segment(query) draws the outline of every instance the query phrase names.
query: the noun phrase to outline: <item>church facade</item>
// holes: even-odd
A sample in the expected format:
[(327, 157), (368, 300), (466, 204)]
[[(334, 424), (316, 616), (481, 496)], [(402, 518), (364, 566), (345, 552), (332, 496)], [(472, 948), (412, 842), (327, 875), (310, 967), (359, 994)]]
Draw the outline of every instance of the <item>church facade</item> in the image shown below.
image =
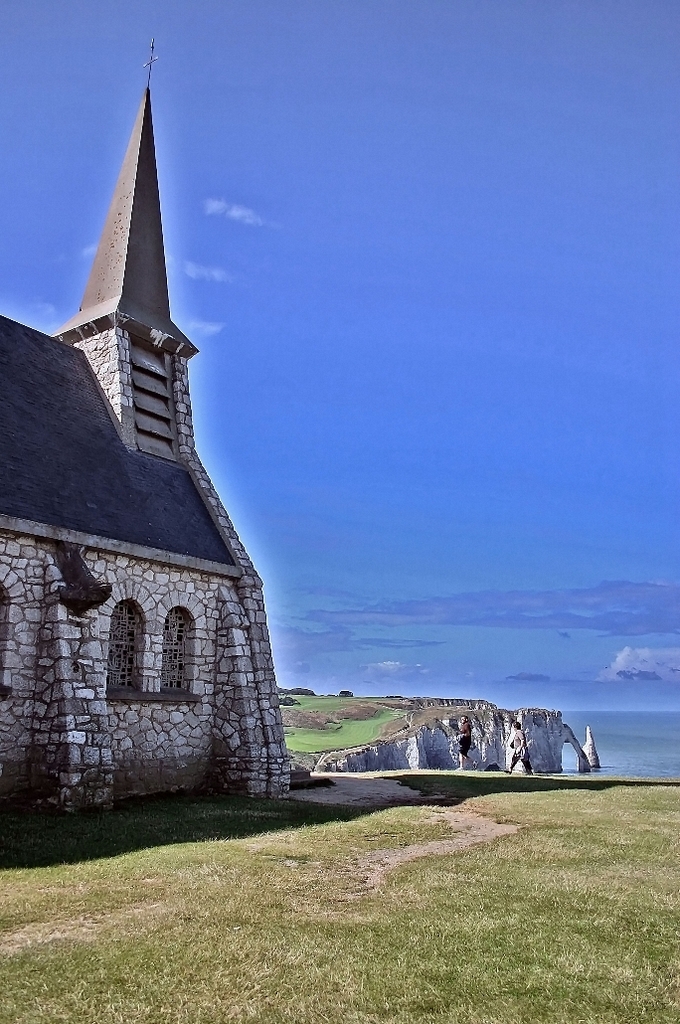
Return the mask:
[(195, 450), (187, 363), (197, 350), (170, 318), (149, 90), (145, 90), (79, 312), (53, 338), (0, 316), (0, 797), (19, 796), (68, 810), (110, 806), (116, 797), (176, 790), (203, 790), (276, 797), (287, 790), (289, 775), (261, 582)]

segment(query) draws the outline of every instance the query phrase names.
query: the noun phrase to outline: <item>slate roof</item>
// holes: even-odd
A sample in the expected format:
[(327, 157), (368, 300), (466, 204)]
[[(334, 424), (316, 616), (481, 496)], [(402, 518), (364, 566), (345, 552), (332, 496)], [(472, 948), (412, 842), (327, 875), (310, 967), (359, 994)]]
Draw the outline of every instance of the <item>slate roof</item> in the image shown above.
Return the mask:
[(128, 450), (120, 439), (84, 353), (42, 333), (0, 316), (0, 514), (65, 528), (231, 565), (235, 564), (188, 472), (180, 465), (140, 452)]

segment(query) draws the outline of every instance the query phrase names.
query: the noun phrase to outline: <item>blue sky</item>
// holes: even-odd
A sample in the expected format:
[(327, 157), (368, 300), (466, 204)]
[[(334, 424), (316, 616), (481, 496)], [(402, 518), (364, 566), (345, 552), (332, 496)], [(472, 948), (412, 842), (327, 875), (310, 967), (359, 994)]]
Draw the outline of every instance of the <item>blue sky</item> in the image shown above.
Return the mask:
[(149, 38), (156, 37), (153, 102), (173, 317), (202, 350), (191, 365), (196, 425), (201, 453), (264, 579), (280, 682), (326, 690), (483, 696), (507, 705), (680, 708), (679, 358), (680, 167), (680, 10), (674, 2), (585, 0), (315, 0), (199, 2), (28, 0), (0, 8), (0, 311), (49, 331), (76, 311), (142, 90)]

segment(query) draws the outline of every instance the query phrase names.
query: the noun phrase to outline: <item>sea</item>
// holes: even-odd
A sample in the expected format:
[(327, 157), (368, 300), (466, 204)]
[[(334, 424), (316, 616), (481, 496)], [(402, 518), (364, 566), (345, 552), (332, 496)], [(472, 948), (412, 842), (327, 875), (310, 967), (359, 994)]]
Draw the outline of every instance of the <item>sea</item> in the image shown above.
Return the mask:
[[(584, 742), (586, 725), (590, 725), (602, 767), (597, 774), (646, 777), (680, 777), (680, 711), (618, 712), (571, 709), (563, 712), (563, 720), (570, 725), (580, 742)], [(576, 755), (570, 745), (565, 745), (563, 753), (563, 772), (577, 772)]]

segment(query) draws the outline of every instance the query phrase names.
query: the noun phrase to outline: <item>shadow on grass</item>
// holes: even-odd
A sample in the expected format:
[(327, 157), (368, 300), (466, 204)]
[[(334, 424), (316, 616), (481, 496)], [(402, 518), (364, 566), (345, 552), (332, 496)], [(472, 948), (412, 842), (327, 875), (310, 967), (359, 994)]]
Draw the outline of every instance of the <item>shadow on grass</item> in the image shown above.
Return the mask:
[(370, 809), (286, 801), (262, 800), (245, 797), (172, 795), (137, 799), (126, 801), (110, 811), (72, 815), (40, 813), (6, 807), (0, 810), (0, 868), (35, 868), (112, 857), (143, 849), (173, 844), (244, 838), (272, 831), (353, 819), (367, 813)]
[(602, 791), (613, 788), (650, 787), (666, 786), (680, 787), (680, 778), (641, 778), (637, 779), (587, 775), (575, 776), (508, 775), (495, 772), (461, 773), (421, 772), (391, 776), (397, 781), (426, 795), (442, 796), (456, 803), (473, 797), (507, 793), (530, 793), (575, 790)]
[[(244, 797), (164, 795), (125, 801), (110, 811), (71, 815), (55, 814), (5, 807), (0, 809), (0, 869), (45, 867), (111, 857), (164, 845), (244, 838), (273, 831), (341, 821), (350, 821), (373, 812), (372, 807), (317, 804), (306, 802), (263, 800)], [(605, 790), (613, 787), (680, 786), (680, 779), (627, 779), (584, 777), (509, 776), (493, 773), (450, 774), (436, 771), (390, 776), (395, 780), (432, 798), (434, 803), (455, 805), (469, 798), (505, 792), (524, 793), (575, 790)]]

